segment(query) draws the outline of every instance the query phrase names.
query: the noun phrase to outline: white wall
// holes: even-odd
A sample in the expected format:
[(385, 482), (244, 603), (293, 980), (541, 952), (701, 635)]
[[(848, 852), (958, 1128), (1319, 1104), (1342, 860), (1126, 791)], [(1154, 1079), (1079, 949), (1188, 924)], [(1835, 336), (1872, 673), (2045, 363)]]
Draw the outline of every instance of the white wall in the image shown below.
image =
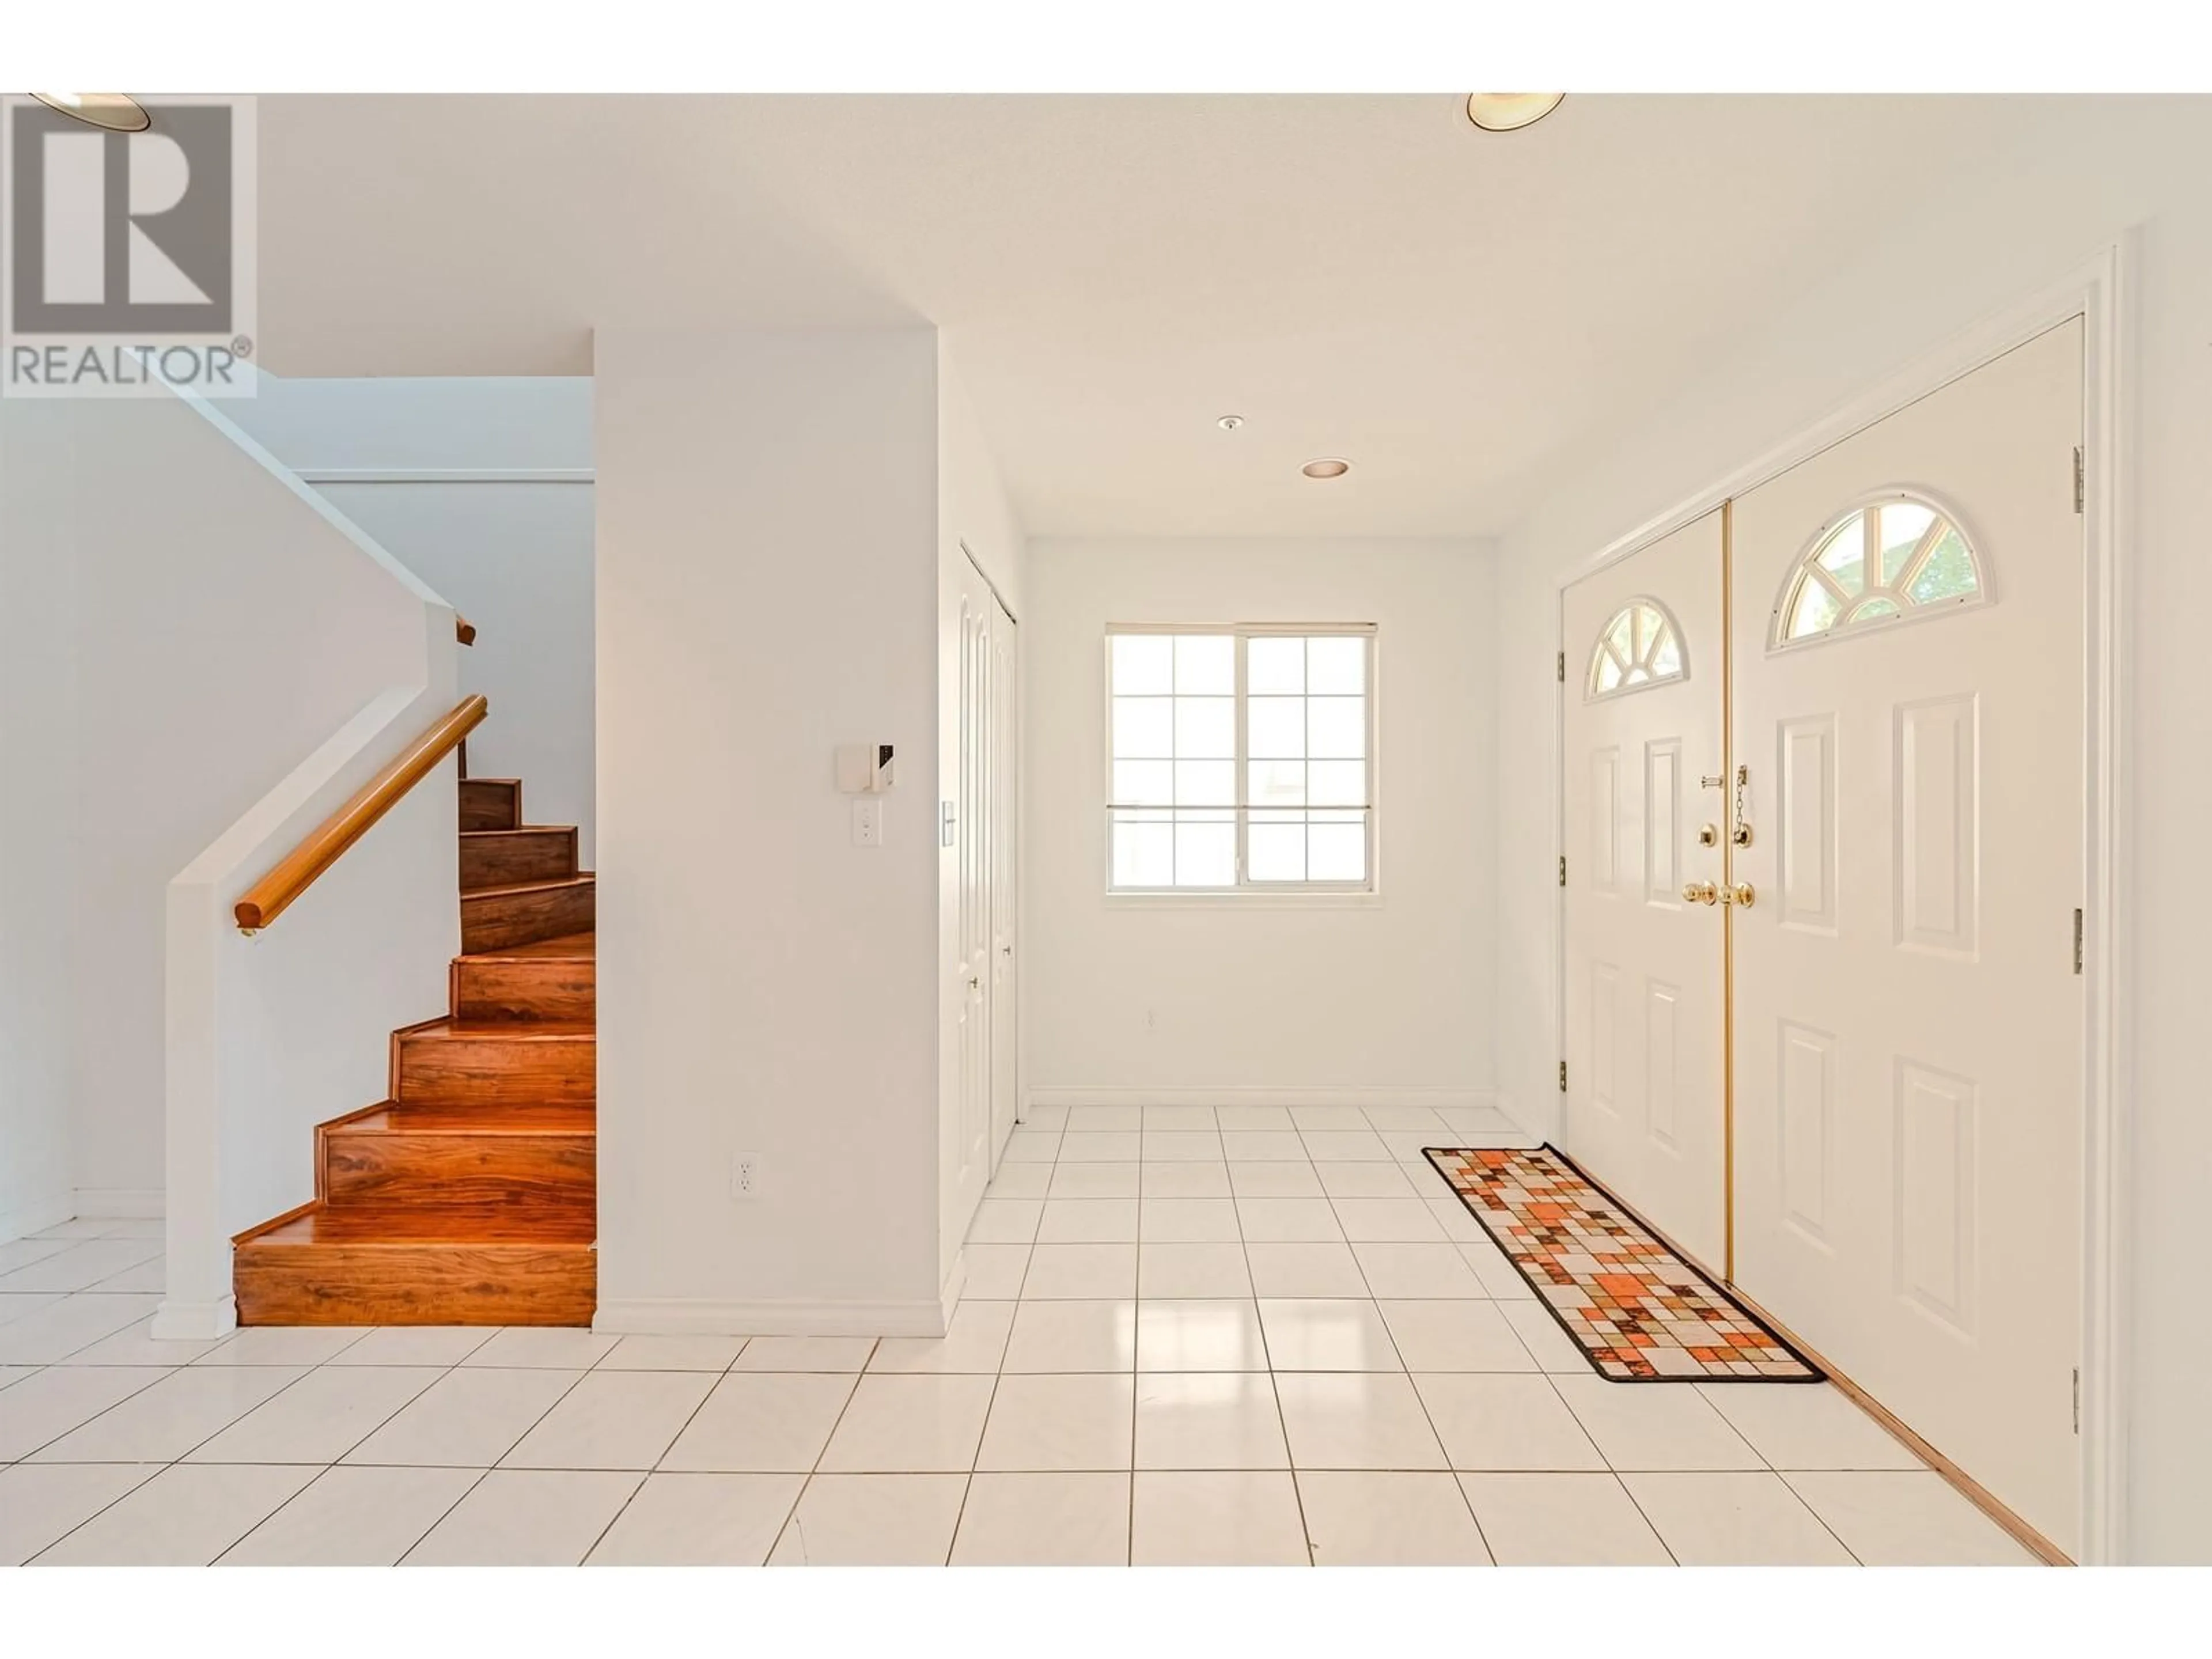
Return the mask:
[[(608, 330), (597, 335), (598, 593), (600, 1324), (610, 1328), (927, 1330), (939, 1327), (936, 777), (938, 550), (936, 337), (928, 329), (714, 335)], [(902, 781), (886, 800), (884, 846), (854, 848), (833, 766), (837, 744), (893, 742)], [(729, 1193), (737, 1154), (761, 1159), (760, 1194), (740, 1204)]]
[[(591, 380), (580, 378), (289, 380), (263, 374), (257, 398), (229, 405), (239, 422), (293, 469), (311, 472), (315, 488), (477, 626), (477, 641), (461, 659), (461, 689), (486, 695), (490, 715), (469, 742), (470, 769), (478, 776), (520, 776), (529, 822), (579, 824), (581, 868), (595, 866)], [(438, 481), (422, 473), (476, 472), (465, 481)], [(331, 473), (385, 474), (373, 482), (328, 477)]]
[(75, 1091), (70, 967), (76, 947), (77, 746), (76, 741), (76, 562), (54, 555), (58, 534), (70, 514), (65, 422), (41, 412), (52, 405), (0, 401), (0, 1243), (62, 1221), (74, 1213), (70, 1109)]
[[(1038, 541), (1032, 543), (1024, 644), (1028, 666), (1025, 1076), (1032, 1097), (1393, 1099), (1463, 1103), (1487, 1097), (1494, 1085), (1491, 933), (1495, 920), (1492, 556), (1484, 543), (1425, 541)], [(1105, 891), (1103, 636), (1109, 623), (1349, 622), (1376, 623), (1376, 896), (1371, 899), (1109, 898)]]
[[(2172, 1312), (2192, 1305), (2198, 1219), (2212, 1191), (2212, 1115), (2203, 1109), (2204, 937), (2212, 933), (2212, 890), (2201, 880), (2203, 826), (2212, 818), (2212, 775), (2199, 760), (2212, 740), (2212, 702), (2202, 672), (2201, 620), (2212, 605), (2203, 532), (2212, 515), (2212, 204), (2201, 180), (2212, 124), (2201, 100), (2111, 104), (2040, 154), (2008, 155), (2000, 175), (1968, 182), (1925, 223), (1886, 226), (1866, 261), (1762, 325), (1749, 322), (1702, 385), (1576, 459), (1545, 502), (1503, 545), (1499, 584), (1501, 774), (1552, 780), (1557, 574), (1996, 312), (2018, 302), (2135, 227), (2132, 377), (2136, 475), (2124, 501), (2132, 526), (2123, 550), (2131, 644), (2121, 653), (2133, 742), (2132, 842), (2117, 854), (2134, 896), (2119, 919), (2134, 1000), (2124, 1060), (2135, 1150), (2127, 1299), (2135, 1310), (2127, 1357), (2128, 1557), (2147, 1562), (2212, 1561), (2212, 1430), (2203, 1413), (2203, 1378), (2212, 1372), (2212, 1327)], [(1550, 787), (1520, 793), (1499, 825), (1499, 1019), (1502, 1084), (1523, 1122), (1556, 1109), (1557, 1018), (1553, 949), (1554, 802)]]

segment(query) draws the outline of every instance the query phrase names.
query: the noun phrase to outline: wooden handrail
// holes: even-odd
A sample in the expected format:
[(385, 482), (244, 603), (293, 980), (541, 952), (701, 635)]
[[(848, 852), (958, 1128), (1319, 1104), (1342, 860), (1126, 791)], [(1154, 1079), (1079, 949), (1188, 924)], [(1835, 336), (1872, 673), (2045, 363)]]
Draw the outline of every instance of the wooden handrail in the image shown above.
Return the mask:
[(469, 696), (422, 735), (257, 883), (234, 906), (238, 927), (249, 934), (269, 925), (486, 717), (487, 700), (481, 694)]
[(477, 628), (464, 617), (456, 613), (456, 640), (460, 646), (472, 646), (477, 637)]

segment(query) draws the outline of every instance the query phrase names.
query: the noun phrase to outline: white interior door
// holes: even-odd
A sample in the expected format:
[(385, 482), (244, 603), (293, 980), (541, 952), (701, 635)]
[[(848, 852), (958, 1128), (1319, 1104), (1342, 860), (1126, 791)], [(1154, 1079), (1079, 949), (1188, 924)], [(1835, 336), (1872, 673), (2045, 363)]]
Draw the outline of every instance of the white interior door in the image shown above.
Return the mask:
[(1751, 842), (1734, 859), (1756, 902), (1735, 910), (1735, 1279), (1745, 1291), (2006, 1504), (2071, 1554), (2078, 1540), (2078, 1480), (2073, 1389), (2079, 1350), (2081, 999), (2074, 931), (2083, 890), (2082, 532), (2074, 482), (2082, 410), (2082, 328), (2078, 319), (2040, 337), (1737, 500), (1733, 528), (1735, 757), (1749, 765)]
[(1723, 555), (1721, 516), (1717, 512), (1568, 588), (1563, 598), (1566, 1082), (1564, 1149), (1709, 1271), (1724, 1272), (1725, 1138), (1723, 1046), (1724, 924), (1717, 906), (1685, 897), (1685, 884), (1720, 880), (1723, 852), (1698, 840), (1701, 824), (1720, 824), (1722, 795), (1700, 781), (1723, 773)]
[(953, 831), (957, 884), (957, 953), (954, 966), (957, 1006), (958, 1102), (953, 1180), (955, 1210), (963, 1230), (979, 1201), (992, 1170), (992, 1026), (994, 823), (992, 811), (994, 682), (993, 616), (996, 601), (978, 572), (963, 559), (960, 563), (958, 783)]
[(1018, 629), (994, 595), (991, 619), (991, 792), (992, 866), (990, 877), (991, 951), (988, 982), (992, 1052), (991, 1161), (994, 1170), (1018, 1114), (1018, 921), (1019, 793), (1018, 775)]

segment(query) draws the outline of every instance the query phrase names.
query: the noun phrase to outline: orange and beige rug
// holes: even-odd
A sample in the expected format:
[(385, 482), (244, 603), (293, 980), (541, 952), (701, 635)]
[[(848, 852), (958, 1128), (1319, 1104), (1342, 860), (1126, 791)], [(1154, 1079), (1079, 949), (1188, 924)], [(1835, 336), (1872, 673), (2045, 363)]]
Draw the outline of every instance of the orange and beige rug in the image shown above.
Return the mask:
[(1614, 1381), (1821, 1381), (1820, 1373), (1579, 1172), (1564, 1155), (1548, 1146), (1538, 1150), (1426, 1149), (1426, 1156), (1490, 1233), (1600, 1375)]

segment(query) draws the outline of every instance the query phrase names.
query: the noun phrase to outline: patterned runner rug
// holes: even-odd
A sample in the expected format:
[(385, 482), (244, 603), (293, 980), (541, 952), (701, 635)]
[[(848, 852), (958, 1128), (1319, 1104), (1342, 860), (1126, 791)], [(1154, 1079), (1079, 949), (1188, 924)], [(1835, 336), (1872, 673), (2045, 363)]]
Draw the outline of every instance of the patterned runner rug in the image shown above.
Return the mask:
[(1637, 1218), (1583, 1176), (1565, 1156), (1548, 1146), (1538, 1150), (1426, 1149), (1425, 1155), (1490, 1233), (1600, 1375), (1614, 1381), (1821, 1381), (1821, 1373), (1650, 1233)]

